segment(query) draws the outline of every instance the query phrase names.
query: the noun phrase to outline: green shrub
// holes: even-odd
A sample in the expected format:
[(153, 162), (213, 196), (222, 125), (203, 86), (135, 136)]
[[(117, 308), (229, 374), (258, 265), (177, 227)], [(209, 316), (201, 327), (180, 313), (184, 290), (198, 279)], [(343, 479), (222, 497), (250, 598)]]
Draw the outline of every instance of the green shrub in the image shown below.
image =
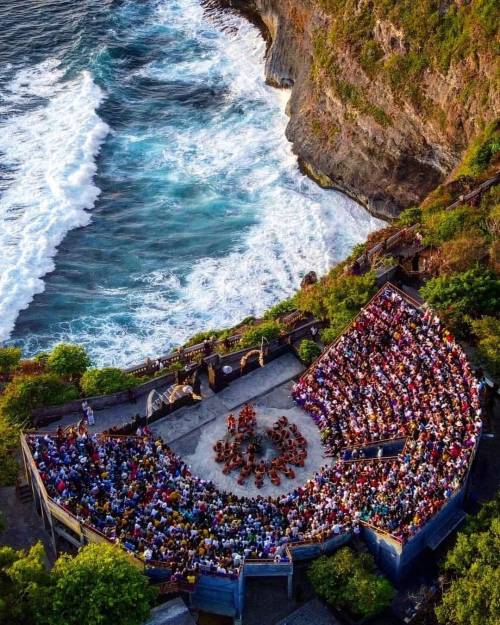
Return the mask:
[(500, 303), (500, 280), (492, 271), (479, 267), (456, 273), (431, 279), (421, 289), (422, 296), (452, 327), (458, 336), (464, 336), (470, 327), (469, 318), (477, 318), (482, 315), (493, 315), (498, 312)]
[(0, 374), (5, 375), (10, 373), (16, 368), (20, 361), (22, 353), (20, 348), (12, 347), (0, 347)]
[(201, 331), (191, 336), (184, 346), (189, 347), (199, 344), (208, 339), (209, 341), (213, 336), (217, 337), (221, 331), (213, 330), (209, 330), (205, 331)]
[(320, 338), (324, 345), (328, 345), (332, 343), (337, 339), (341, 332), (337, 332), (337, 328), (332, 328), (328, 327), (321, 330), (320, 333)]
[(472, 321), (472, 326), (473, 332), (478, 341), (477, 347), (478, 355), (485, 364), (489, 372), (495, 376), (500, 376), (500, 319), (490, 316), (485, 316), (478, 320)]
[(280, 325), (274, 320), (268, 320), (246, 331), (243, 335), (240, 342), (241, 346), (244, 347), (260, 346), (262, 339), (270, 341), (278, 337), (280, 333)]
[(283, 315), (288, 314), (296, 310), (296, 306), (293, 298), (289, 298), (291, 299), (284, 300), (271, 307), (264, 315), (264, 319), (276, 319)]
[(366, 251), (367, 247), (366, 241), (362, 243), (359, 243), (354, 246), (351, 251), (351, 252), (348, 257), (348, 260), (352, 262), (352, 261), (356, 260)]
[(155, 372), (153, 376), (153, 378), (157, 378), (165, 375), (169, 373), (173, 373), (182, 370), (184, 365), (179, 361), (178, 361), (168, 365), (162, 369)]
[(66, 376), (70, 378), (80, 377), (88, 368), (92, 364), (84, 348), (78, 345), (61, 343), (55, 346), (46, 358), (46, 365), (47, 369), (62, 376)]
[(11, 423), (25, 424), (29, 420), (32, 410), (41, 407), (62, 404), (78, 398), (78, 391), (75, 386), (65, 383), (55, 373), (47, 373), (35, 376), (27, 375), (15, 376), (6, 387), (0, 400), (0, 413)]
[(374, 272), (369, 272), (361, 276), (342, 275), (335, 281), (335, 285), (329, 295), (327, 303), (328, 317), (330, 321), (330, 327), (337, 327), (341, 324), (345, 325), (356, 315), (375, 293), (377, 289), (376, 282), (376, 278)]
[(305, 339), (301, 341), (298, 352), (300, 358), (304, 364), (309, 365), (321, 354), (321, 347), (314, 341), (309, 339)]
[(138, 385), (141, 382), (134, 376), (125, 372), (117, 368), (109, 367), (101, 369), (88, 369), (82, 376), (80, 383), (84, 395), (88, 397), (92, 396), (105, 395), (121, 391), (130, 389)]
[(322, 341), (326, 344), (333, 342), (339, 337), (353, 320), (358, 312), (344, 308), (340, 308), (339, 310), (330, 316), (329, 323), (329, 327), (322, 330), (321, 335)]
[(308, 575), (316, 593), (337, 609), (344, 610), (354, 617), (369, 617), (380, 613), (390, 605), (396, 593), (388, 580), (376, 574), (373, 557), (367, 554), (357, 554), (348, 547), (343, 547), (330, 557), (323, 556), (314, 561), (309, 568)]
[(45, 352), (41, 351), (36, 354), (32, 357), (32, 361), (39, 364), (44, 368), (46, 367), (47, 360), (49, 356), (49, 352)]
[(441, 273), (448, 273), (465, 271), (471, 267), (477, 265), (482, 259), (486, 257), (488, 249), (487, 243), (480, 233), (473, 231), (445, 242), (441, 247), (440, 266)]
[(404, 210), (400, 213), (398, 219), (399, 223), (403, 226), (411, 226), (420, 222), (422, 218), (422, 212), (420, 207), (412, 207)]
[(500, 151), (500, 122), (496, 121), (488, 125), (484, 130), (471, 144), (463, 158), (459, 168), (456, 172), (456, 176), (477, 176), (487, 169), (493, 160)]
[(359, 277), (344, 273), (345, 267), (343, 263), (332, 269), (328, 275), (315, 284), (298, 292), (296, 296), (297, 305), (300, 310), (311, 313), (319, 319), (327, 320), (332, 328), (341, 329), (352, 319), (374, 294), (377, 290), (375, 274), (370, 272)]
[(462, 205), (454, 209), (437, 212), (426, 216), (425, 223), (425, 240), (426, 244), (437, 246), (451, 239), (459, 234), (463, 231), (470, 216), (468, 209)]

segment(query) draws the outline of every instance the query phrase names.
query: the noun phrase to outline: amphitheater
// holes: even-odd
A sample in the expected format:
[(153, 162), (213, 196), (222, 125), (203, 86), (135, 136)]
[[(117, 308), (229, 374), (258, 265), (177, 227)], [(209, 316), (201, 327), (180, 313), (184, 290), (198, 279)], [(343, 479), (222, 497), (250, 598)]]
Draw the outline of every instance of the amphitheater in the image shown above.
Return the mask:
[[(39, 510), (49, 530), (75, 545), (112, 540), (122, 545), (165, 593), (184, 592), (193, 607), (241, 620), (245, 601), (245, 581), (250, 577), (285, 577), (291, 593), (294, 564), (333, 551), (353, 538), (363, 539), (385, 573), (395, 581), (404, 577), (424, 550), (434, 550), (463, 518), (462, 504), (468, 476), (481, 431), (478, 388), (464, 354), (434, 314), (389, 283), (383, 286), (336, 342), (328, 347), (306, 372), (294, 353), (293, 345), (279, 345), (274, 359), (272, 345), (268, 362), (223, 386), (203, 387), (202, 400), (180, 408), (153, 422), (149, 437), (115, 436), (92, 431), (81, 436), (76, 431), (40, 433), (21, 437), (26, 471)], [(214, 458), (214, 444), (228, 437), (227, 415), (236, 414), (248, 403), (253, 409), (260, 442), (282, 420), (307, 441), (305, 461), (296, 463), (288, 474), (281, 473), (276, 459), (280, 452), (269, 442), (261, 443), (257, 460), (270, 475), (270, 467), (278, 466), (278, 479), (257, 485), (253, 475), (237, 480), (243, 462), (233, 450), (234, 470), (224, 472)], [(288, 450), (297, 449), (288, 430), (283, 436)]]

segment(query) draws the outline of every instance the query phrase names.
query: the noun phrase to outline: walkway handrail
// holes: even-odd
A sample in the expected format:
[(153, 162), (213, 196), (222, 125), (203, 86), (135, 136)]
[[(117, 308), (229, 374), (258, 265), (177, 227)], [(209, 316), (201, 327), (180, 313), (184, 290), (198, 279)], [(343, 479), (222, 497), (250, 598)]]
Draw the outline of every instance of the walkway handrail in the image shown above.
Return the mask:
[(365, 463), (377, 461), (384, 461), (393, 460), (400, 457), (399, 453), (397, 455), (377, 457), (367, 458), (357, 458), (345, 460), (342, 460), (342, 462), (347, 463), (354, 463), (365, 462)]
[(481, 194), (490, 187), (496, 183), (500, 182), (500, 174), (496, 175), (496, 176), (485, 181), (480, 185), (471, 191), (464, 195), (460, 195), (458, 199), (451, 204), (447, 206), (445, 210), (449, 210), (454, 208), (468, 201)]
[(406, 235), (417, 230), (419, 224), (415, 224), (408, 227), (404, 227), (391, 235), (386, 239), (376, 244), (355, 260), (362, 266), (367, 260), (371, 260), (374, 255), (382, 250), (389, 252), (391, 247)]
[(362, 444), (344, 447), (340, 449), (340, 453), (347, 450), (362, 449), (378, 445), (381, 445), (389, 443), (394, 443), (407, 440), (408, 436), (398, 436), (398, 437), (386, 439), (382, 439), (380, 440)]
[[(202, 342), (180, 350), (175, 350), (148, 362), (147, 361), (141, 364), (130, 367), (123, 371), (136, 375), (150, 371), (155, 362), (159, 361), (166, 367), (173, 364), (184, 361), (189, 362), (193, 357), (205, 354), (205, 346)], [(240, 341), (242, 336), (241, 334), (237, 334), (223, 339), (219, 339), (210, 344), (212, 348), (223, 345), (228, 345), (232, 347)]]

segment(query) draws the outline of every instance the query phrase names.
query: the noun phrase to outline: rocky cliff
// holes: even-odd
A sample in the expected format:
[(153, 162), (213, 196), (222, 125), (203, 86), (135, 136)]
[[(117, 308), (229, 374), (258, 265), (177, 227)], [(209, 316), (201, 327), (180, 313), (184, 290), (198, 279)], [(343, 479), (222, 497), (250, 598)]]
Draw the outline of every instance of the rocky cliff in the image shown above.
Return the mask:
[(494, 0), (439, 0), (228, 0), (232, 6), (258, 17), (267, 31), (270, 43), (266, 63), (267, 81), (277, 87), (291, 87), (287, 134), (304, 170), (322, 185), (338, 188), (357, 199), (378, 216), (393, 217), (403, 208), (417, 204), (439, 183), (443, 181), (459, 161), (468, 144), (498, 113), (498, 90), (494, 80), (498, 16), (498, 6)]

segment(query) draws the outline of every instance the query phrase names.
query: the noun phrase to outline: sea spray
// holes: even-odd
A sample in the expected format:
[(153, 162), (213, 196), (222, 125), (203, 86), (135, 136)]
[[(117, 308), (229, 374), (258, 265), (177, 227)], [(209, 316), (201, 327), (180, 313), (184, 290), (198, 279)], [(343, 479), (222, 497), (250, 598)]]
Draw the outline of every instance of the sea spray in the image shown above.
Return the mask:
[[(93, 81), (89, 72), (85, 71), (73, 80), (65, 81), (57, 60), (49, 60), (31, 69), (21, 71), (8, 86), (2, 107), (3, 119), (0, 123), (0, 149), (4, 164), (9, 168), (9, 176), (1, 197), (0, 210), (0, 340), (5, 340), (12, 330), (19, 311), (27, 307), (35, 294), (42, 292), (44, 288), (43, 276), (54, 269), (54, 256), (60, 243), (69, 230), (89, 224), (90, 210), (100, 193), (92, 180), (96, 172), (95, 158), (109, 129), (95, 112), (104, 97), (102, 91)], [(25, 110), (30, 100), (35, 106), (16, 115), (16, 109), (21, 103)]]
[[(47, 288), (18, 317), (11, 339), (30, 354), (64, 340), (85, 344), (96, 364), (128, 364), (166, 351), (198, 330), (232, 325), (249, 314), (261, 314), (266, 308), (294, 292), (306, 271), (325, 272), (380, 223), (349, 198), (320, 188), (301, 174), (285, 134), (284, 93), (267, 86), (264, 79), (265, 45), (256, 28), (235, 14), (222, 13), (214, 24), (205, 14), (196, 0), (157, 0), (146, 3), (127, 0), (108, 12), (110, 24), (86, 60), (76, 46), (62, 59), (72, 67), (71, 75), (80, 76), (85, 68), (107, 93), (97, 113), (112, 129), (100, 152), (95, 184), (102, 190), (87, 227), (69, 231), (55, 258), (55, 270), (43, 278)], [(90, 23), (84, 33), (93, 32)]]

